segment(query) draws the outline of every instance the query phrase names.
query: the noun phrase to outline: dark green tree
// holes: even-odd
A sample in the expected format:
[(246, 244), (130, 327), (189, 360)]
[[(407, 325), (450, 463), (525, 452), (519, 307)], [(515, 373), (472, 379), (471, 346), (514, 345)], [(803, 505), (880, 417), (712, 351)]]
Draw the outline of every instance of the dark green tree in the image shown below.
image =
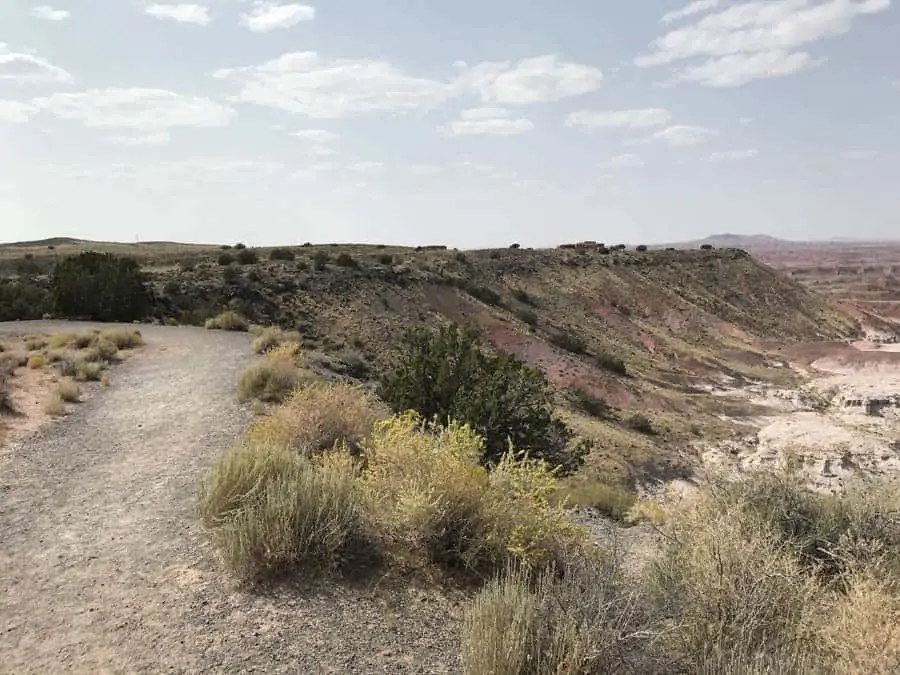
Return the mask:
[(50, 282), (50, 296), (55, 313), (62, 316), (100, 321), (129, 321), (145, 318), (152, 305), (152, 294), (137, 262), (131, 258), (118, 256), (108, 253), (86, 252), (79, 255), (66, 258), (55, 265)]
[(445, 423), (449, 420), (470, 424), (485, 440), (484, 463), (489, 466), (501, 457), (511, 443), (514, 448), (560, 469), (562, 473), (570, 473), (582, 464), (588, 448), (583, 444), (571, 446), (572, 433), (553, 413), (553, 389), (541, 371), (506, 353), (491, 353), (482, 348), (480, 330), (471, 326), (460, 327), (454, 324), (433, 332), (423, 328), (414, 328), (406, 333), (398, 350), (394, 369), (382, 377), (378, 394), (397, 412), (413, 409), (426, 418)]

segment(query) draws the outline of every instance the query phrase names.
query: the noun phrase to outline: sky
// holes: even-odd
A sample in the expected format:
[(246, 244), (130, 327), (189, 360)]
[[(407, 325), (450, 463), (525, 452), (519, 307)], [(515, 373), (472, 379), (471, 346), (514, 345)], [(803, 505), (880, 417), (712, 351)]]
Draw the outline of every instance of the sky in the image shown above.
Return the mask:
[(61, 236), (120, 241), (244, 242), (249, 245), (350, 242), (460, 247), (547, 246), (584, 239), (632, 244), (682, 241), (719, 233), (766, 234), (791, 239), (900, 238), (900, 9), (890, 0), (560, 0), (556, 3), (514, 0), (302, 0), (196, 0), (196, 4), (149, 0), (3, 0), (0, 4), (0, 242)]

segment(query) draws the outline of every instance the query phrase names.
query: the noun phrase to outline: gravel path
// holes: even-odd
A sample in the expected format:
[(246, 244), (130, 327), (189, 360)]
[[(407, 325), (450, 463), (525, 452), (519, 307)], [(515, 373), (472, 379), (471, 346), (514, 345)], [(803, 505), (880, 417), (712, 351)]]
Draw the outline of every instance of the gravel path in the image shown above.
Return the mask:
[[(408, 589), (393, 593), (329, 586), (310, 590), (282, 589), (265, 594), (241, 592), (228, 581), (198, 526), (194, 511), (194, 485), (214, 456), (238, 437), (250, 414), (235, 402), (234, 382), (251, 357), (248, 336), (199, 329), (141, 326), (147, 344), (136, 357), (113, 369), (112, 386), (97, 393), (67, 417), (10, 446), (0, 466), (0, 673), (239, 673), (438, 673), (455, 671), (455, 607), (429, 591)], [(6, 333), (68, 331), (88, 324), (35, 322), (0, 325), (0, 336)]]

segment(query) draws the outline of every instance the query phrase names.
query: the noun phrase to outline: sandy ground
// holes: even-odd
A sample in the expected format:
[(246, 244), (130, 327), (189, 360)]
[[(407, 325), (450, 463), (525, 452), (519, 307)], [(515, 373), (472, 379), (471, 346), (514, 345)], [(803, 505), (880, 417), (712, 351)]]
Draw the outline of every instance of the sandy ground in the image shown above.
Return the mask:
[[(141, 326), (146, 342), (139, 357), (115, 367), (112, 383), (63, 418), (9, 444), (0, 463), (0, 672), (20, 675), (28, 673), (440, 673), (457, 671), (456, 605), (428, 590), (311, 586), (250, 593), (233, 587), (199, 527), (195, 513), (195, 484), (213, 458), (244, 430), (250, 411), (236, 403), (234, 387), (238, 373), (252, 357), (248, 336), (200, 329)], [(72, 331), (84, 324), (36, 322), (0, 325), (0, 337), (18, 332)]]
[[(880, 345), (866, 341), (853, 344), (858, 353), (852, 360), (824, 357), (814, 362), (808, 372), (811, 381), (800, 390), (768, 390), (754, 386), (742, 393), (750, 400), (768, 406), (774, 416), (754, 420), (760, 428), (757, 433), (750, 433), (740, 442), (709, 449), (702, 455), (705, 465), (745, 470), (776, 467), (789, 451), (801, 460), (804, 472), (813, 488), (828, 491), (842, 490), (849, 482), (877, 478), (900, 480), (900, 408), (886, 408), (881, 416), (867, 416), (862, 407), (845, 407), (844, 400), (900, 395), (900, 345)], [(896, 354), (896, 358), (866, 362), (866, 352), (879, 352), (880, 357)]]

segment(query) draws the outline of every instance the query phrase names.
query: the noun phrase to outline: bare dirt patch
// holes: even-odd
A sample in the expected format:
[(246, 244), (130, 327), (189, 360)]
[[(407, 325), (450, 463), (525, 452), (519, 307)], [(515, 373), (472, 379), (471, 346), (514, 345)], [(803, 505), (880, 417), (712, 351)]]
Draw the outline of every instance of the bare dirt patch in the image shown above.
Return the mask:
[[(757, 421), (760, 430), (737, 441), (707, 449), (702, 455), (706, 465), (722, 465), (742, 471), (777, 467), (789, 453), (801, 461), (803, 473), (814, 488), (830, 491), (842, 490), (851, 481), (877, 478), (900, 479), (900, 352), (895, 351), (896, 345), (872, 346), (869, 342), (815, 351), (816, 359), (809, 364), (811, 380), (800, 388), (777, 390), (755, 386), (745, 392), (751, 401), (769, 408), (773, 416)], [(888, 401), (874, 414), (867, 413), (867, 401)]]

